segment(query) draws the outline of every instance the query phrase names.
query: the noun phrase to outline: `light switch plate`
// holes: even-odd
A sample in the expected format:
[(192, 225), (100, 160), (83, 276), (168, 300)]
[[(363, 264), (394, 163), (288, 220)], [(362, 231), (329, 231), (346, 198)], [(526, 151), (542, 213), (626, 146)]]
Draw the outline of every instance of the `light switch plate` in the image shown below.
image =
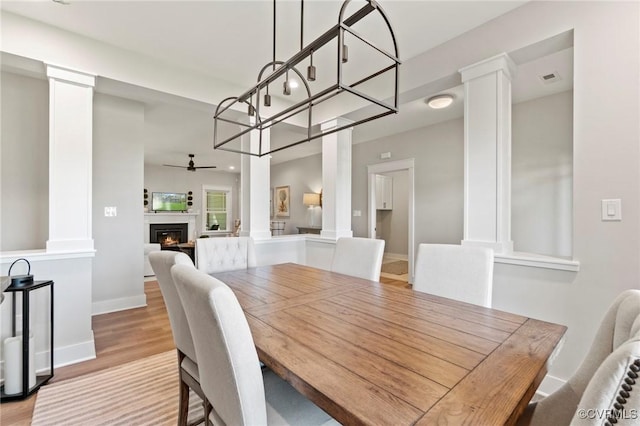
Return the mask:
[(602, 221), (621, 221), (621, 199), (601, 199), (602, 217)]
[(117, 216), (117, 208), (115, 207), (105, 207), (104, 209), (104, 213), (105, 217), (113, 217)]
[(356, 217), (361, 217), (361, 211), (359, 210), (354, 210), (353, 212), (353, 216)]

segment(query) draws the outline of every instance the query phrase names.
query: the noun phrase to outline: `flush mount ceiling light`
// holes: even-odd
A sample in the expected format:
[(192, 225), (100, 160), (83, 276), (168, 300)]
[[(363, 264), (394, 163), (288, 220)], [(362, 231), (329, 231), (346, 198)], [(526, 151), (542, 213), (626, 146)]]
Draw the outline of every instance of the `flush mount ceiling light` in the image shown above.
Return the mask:
[[(387, 16), (378, 3), (372, 0), (365, 1), (363, 6), (349, 17), (345, 17), (347, 6), (352, 0), (345, 0), (339, 12), (338, 23), (305, 47), (303, 42), (304, 0), (301, 0), (300, 23), (300, 50), (287, 61), (276, 60), (276, 0), (273, 1), (273, 58), (258, 73), (257, 84), (239, 96), (225, 98), (218, 104), (214, 117), (214, 149), (218, 149), (261, 157), (314, 139), (398, 112), (398, 72), (400, 63), (395, 35)], [(361, 110), (366, 107), (366, 116), (338, 127), (323, 129), (314, 120), (314, 109), (320, 109), (326, 117), (335, 105), (343, 108), (347, 105)], [(389, 48), (385, 49), (375, 44), (358, 29), (353, 27), (373, 12), (377, 12), (380, 19), (377, 32), (382, 28), (388, 35)], [(270, 140), (270, 144), (263, 143), (263, 131), (282, 123), (303, 124), (304, 136), (288, 142)], [(269, 91), (281, 83), (283, 98), (277, 107)], [(258, 144), (243, 143), (242, 139), (252, 131), (259, 131)], [(314, 56), (334, 60), (329, 66), (314, 66)], [(300, 87), (296, 100), (286, 101), (294, 98), (290, 76), (295, 78)], [(322, 78), (326, 83), (322, 88), (312, 91), (309, 82), (319, 83)], [(306, 77), (296, 68), (308, 61)], [(334, 42), (336, 51), (324, 55)], [(223, 122), (235, 125), (223, 129)], [(335, 79), (330, 79), (332, 70), (336, 70)], [(380, 40), (380, 34), (376, 34), (376, 40)], [(231, 127), (233, 134), (228, 134)]]
[(454, 99), (453, 95), (447, 94), (443, 94), (441, 95), (433, 96), (427, 100), (428, 106), (434, 109), (442, 109), (447, 107), (451, 105)]

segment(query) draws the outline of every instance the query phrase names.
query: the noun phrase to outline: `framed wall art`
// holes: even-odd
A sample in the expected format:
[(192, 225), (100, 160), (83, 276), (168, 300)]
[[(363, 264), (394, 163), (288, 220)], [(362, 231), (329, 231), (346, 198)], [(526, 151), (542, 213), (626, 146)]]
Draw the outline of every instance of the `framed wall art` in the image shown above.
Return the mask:
[(275, 217), (290, 217), (290, 186), (280, 186), (275, 188), (275, 195), (274, 199), (275, 207)]

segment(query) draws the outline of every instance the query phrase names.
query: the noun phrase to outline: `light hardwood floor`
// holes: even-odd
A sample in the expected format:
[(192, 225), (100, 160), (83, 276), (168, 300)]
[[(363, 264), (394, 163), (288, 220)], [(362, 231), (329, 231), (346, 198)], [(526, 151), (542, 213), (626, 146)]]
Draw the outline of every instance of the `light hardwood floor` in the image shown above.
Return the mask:
[[(172, 337), (170, 325), (165, 307), (159, 287), (155, 281), (145, 282), (145, 291), (147, 298), (147, 307), (94, 316), (92, 322), (96, 348), (96, 359), (68, 366), (55, 369), (53, 378), (50, 383), (56, 382), (90, 373), (167, 351), (175, 348)], [(4, 403), (0, 405), (0, 425), (30, 425), (33, 413), (36, 395), (22, 401)], [(408, 283), (386, 278), (381, 278), (381, 282), (391, 285), (405, 287)]]

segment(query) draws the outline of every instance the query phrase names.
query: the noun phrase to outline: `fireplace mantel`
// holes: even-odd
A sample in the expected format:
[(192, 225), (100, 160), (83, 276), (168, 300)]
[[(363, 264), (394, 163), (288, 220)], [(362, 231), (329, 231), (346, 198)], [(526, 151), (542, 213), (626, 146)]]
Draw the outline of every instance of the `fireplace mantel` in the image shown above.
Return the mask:
[(199, 212), (186, 213), (178, 212), (167, 212), (155, 213), (152, 212), (148, 213), (144, 213), (144, 243), (149, 243), (150, 237), (149, 225), (159, 223), (188, 223), (188, 240), (194, 239), (196, 228), (196, 218), (199, 214)]

